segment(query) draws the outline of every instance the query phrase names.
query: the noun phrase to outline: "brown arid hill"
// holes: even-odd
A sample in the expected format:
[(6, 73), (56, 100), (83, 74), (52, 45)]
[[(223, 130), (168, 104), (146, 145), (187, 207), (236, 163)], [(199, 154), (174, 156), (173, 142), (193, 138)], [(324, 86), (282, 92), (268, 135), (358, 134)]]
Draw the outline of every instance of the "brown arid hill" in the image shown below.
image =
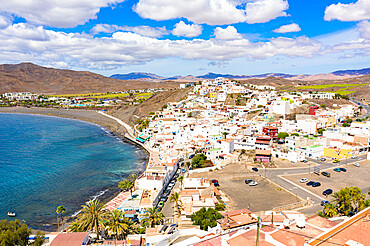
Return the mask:
[(86, 71), (77, 71), (61, 69), (49, 68), (40, 66), (30, 63), (21, 63), (19, 64), (6, 64), (0, 65), (0, 94), (8, 92), (29, 92), (41, 94), (61, 94), (84, 93), (101, 93), (136, 89), (159, 88), (178, 88), (179, 83), (173, 82), (160, 82), (162, 83), (143, 81), (126, 81), (109, 78), (101, 75)]
[(123, 120), (133, 126), (136, 124), (138, 119), (143, 119), (148, 116), (150, 112), (154, 112), (162, 109), (163, 106), (170, 102), (176, 102), (186, 98), (187, 93), (193, 88), (187, 88), (185, 89), (174, 89), (166, 91), (161, 92), (154, 95), (150, 98), (136, 107), (128, 106), (123, 106), (116, 109), (112, 109), (109, 113)]

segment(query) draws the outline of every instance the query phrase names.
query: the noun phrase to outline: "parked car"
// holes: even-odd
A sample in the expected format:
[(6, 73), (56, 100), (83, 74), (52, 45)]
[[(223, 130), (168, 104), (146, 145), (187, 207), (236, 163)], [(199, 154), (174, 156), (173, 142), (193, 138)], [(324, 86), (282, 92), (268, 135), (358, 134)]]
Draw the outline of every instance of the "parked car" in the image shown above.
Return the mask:
[(320, 173), (323, 174), (321, 175), (328, 177), (329, 177), (332, 175), (328, 172), (324, 171)]
[(254, 181), (253, 181), (249, 183), (249, 186), (254, 186), (258, 185), (258, 183)]
[(251, 169), (256, 172), (258, 172), (258, 168), (254, 167)]
[(331, 189), (326, 189), (322, 194), (326, 196), (329, 195), (333, 193), (333, 190)]
[(250, 179), (245, 179), (245, 183), (248, 184), (252, 182), (254, 182), (254, 180)]
[(218, 180), (217, 179), (213, 179), (211, 180), (212, 184), (217, 183), (218, 183)]
[(320, 158), (320, 161), (326, 161), (326, 158), (322, 158), (324, 157)]
[(167, 200), (167, 196), (162, 196), (160, 200), (161, 201), (165, 202)]
[(325, 205), (330, 203), (330, 202), (326, 200), (322, 200), (321, 202), (321, 206), (325, 206)]
[(344, 168), (340, 168), (339, 167), (340, 171), (344, 172), (348, 171)]
[(160, 201), (158, 205), (159, 207), (163, 207), (164, 203), (164, 201)]
[(310, 181), (305, 184), (308, 186), (312, 186), (315, 182), (314, 181)]
[(337, 163), (340, 162), (338, 159), (334, 159), (333, 163)]
[(339, 168), (334, 168), (333, 171), (337, 172), (341, 172), (341, 169)]
[(312, 187), (316, 187), (321, 186), (321, 183), (319, 182), (314, 182), (316, 183), (312, 184)]
[(359, 163), (353, 163), (354, 166), (359, 167), (360, 167)]
[(185, 168), (182, 168), (182, 172), (185, 173), (186, 172)]
[(300, 181), (300, 183), (303, 183), (308, 182), (308, 179), (306, 178), (302, 178)]
[(305, 159), (303, 160), (302, 161), (302, 162), (307, 163), (309, 161)]
[(351, 156), (352, 159), (355, 159), (359, 157), (356, 155)]

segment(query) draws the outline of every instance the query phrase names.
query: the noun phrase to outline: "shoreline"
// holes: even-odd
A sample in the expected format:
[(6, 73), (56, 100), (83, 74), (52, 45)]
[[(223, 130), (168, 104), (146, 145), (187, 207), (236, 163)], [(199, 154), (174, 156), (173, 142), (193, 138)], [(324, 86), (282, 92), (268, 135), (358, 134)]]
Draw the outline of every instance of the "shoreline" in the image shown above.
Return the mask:
[[(108, 117), (102, 114), (95, 110), (69, 109), (70, 110), (59, 108), (40, 108), (34, 107), (30, 108), (20, 107), (0, 107), (0, 113), (26, 114), (66, 118), (83, 121), (84, 122), (97, 125), (106, 129), (114, 136), (118, 137), (124, 142), (128, 144), (134, 145), (140, 149), (146, 157), (145, 156), (145, 161), (141, 166), (145, 168), (139, 174), (146, 170), (150, 159), (150, 153), (145, 147), (134, 140), (132, 138), (128, 132), (129, 130), (125, 126), (114, 119), (112, 119), (116, 117)], [(117, 192), (112, 192), (109, 196), (102, 199), (100, 201), (106, 204), (113, 200), (115, 197), (121, 193), (121, 191), (115, 191)], [(71, 217), (79, 211), (72, 211), (70, 216), (66, 216), (66, 222), (68, 222), (75, 217)], [(108, 188), (116, 188), (118, 185), (115, 185)], [(92, 194), (89, 198), (96, 196), (96, 194)], [(50, 220), (50, 224), (54, 224), (54, 222)], [(43, 228), (43, 231), (50, 231), (48, 230)], [(104, 194), (100, 195), (104, 197)]]

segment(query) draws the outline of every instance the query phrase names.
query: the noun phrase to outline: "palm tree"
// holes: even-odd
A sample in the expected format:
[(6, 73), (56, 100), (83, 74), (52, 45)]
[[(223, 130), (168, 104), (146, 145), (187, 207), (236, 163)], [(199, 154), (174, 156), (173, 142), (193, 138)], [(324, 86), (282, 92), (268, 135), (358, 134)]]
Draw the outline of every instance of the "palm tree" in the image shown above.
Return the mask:
[(245, 154), (246, 154), (246, 150), (244, 149), (242, 149), (238, 158), (238, 161), (240, 161), (241, 156)]
[(180, 176), (178, 179), (178, 180), (180, 183), (182, 187), (182, 181), (183, 183), (184, 176)]
[(135, 183), (136, 179), (138, 178), (138, 174), (134, 173), (132, 174), (130, 174), (128, 178), (129, 180), (130, 181), (134, 183)]
[(63, 212), (64, 214), (66, 210), (64, 206), (62, 205), (60, 206), (58, 206), (56, 211), (57, 215), (58, 225), (58, 232), (59, 230), (59, 225), (58, 214), (60, 214), (61, 219), (62, 229), (63, 231)]
[(134, 183), (132, 181), (126, 180), (122, 180), (124, 181), (120, 181), (118, 185), (118, 187), (122, 190), (130, 190), (131, 198), (132, 196), (132, 191), (134, 187)]
[(78, 216), (80, 227), (85, 229), (91, 231), (95, 228), (97, 235), (97, 239), (99, 239), (100, 238), (99, 227), (104, 227), (104, 223), (103, 223), (107, 213), (105, 209), (105, 205), (102, 203), (97, 199), (93, 200), (90, 200), (87, 204), (82, 206), (81, 212)]
[(335, 216), (339, 213), (338, 212), (334, 204), (330, 203), (324, 206), (323, 213), (324, 211), (325, 217), (326, 217), (330, 218)]
[(175, 203), (176, 209), (177, 207), (178, 217), (180, 217), (182, 205), (182, 203), (180, 199), (180, 195), (179, 192), (176, 192), (172, 194), (170, 198), (170, 201)]
[(152, 228), (155, 225), (159, 224), (163, 222), (164, 217), (163, 213), (158, 210), (157, 208), (153, 207), (149, 208), (147, 208), (144, 215), (146, 217), (143, 221), (143, 222), (147, 222)]
[(112, 210), (108, 215), (108, 220), (106, 228), (107, 232), (114, 237), (115, 243), (116, 246), (116, 240), (121, 238), (126, 239), (127, 235), (131, 233), (135, 233), (136, 229), (133, 222), (129, 219), (125, 218), (124, 213), (122, 210)]
[(225, 140), (226, 138), (226, 136), (230, 133), (224, 132), (222, 134), (224, 138)]

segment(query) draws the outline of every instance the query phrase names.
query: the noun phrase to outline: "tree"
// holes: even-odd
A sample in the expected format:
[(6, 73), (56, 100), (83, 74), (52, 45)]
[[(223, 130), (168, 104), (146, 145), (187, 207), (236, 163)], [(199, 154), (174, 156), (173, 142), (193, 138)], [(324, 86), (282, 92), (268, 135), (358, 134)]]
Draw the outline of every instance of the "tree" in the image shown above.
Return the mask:
[(204, 168), (205, 166), (205, 160), (208, 158), (203, 154), (197, 154), (197, 155), (193, 157), (191, 164), (194, 170), (194, 168)]
[(56, 211), (57, 215), (58, 227), (58, 232), (59, 230), (59, 224), (58, 215), (60, 214), (62, 229), (63, 231), (63, 212), (64, 214), (66, 210), (64, 206), (62, 205), (60, 206), (58, 206)]
[(203, 207), (198, 211), (189, 216), (193, 222), (193, 225), (200, 225), (200, 228), (203, 230), (208, 230), (208, 226), (209, 227), (211, 228), (216, 226), (217, 224), (217, 220), (223, 218), (223, 216), (216, 210), (212, 208), (209, 208), (207, 209)]
[[(25, 245), (23, 246), (29, 245), (28, 243), (28, 239), (31, 233), (31, 229), (29, 229), (27, 225), (23, 223), (18, 220), (13, 221), (1, 220), (0, 223), (0, 245), (3, 246), (14, 246)], [(38, 231), (36, 235), (36, 239), (34, 240), (38, 243), (42, 241), (43, 234), (42, 233)], [(35, 245), (41, 245), (39, 244), (32, 244)]]
[(192, 117), (192, 112), (189, 112), (188, 115), (189, 118)]
[(180, 183), (182, 187), (182, 181), (183, 183), (184, 176), (179, 176), (178, 180)]
[(224, 203), (218, 203), (216, 204), (215, 205), (215, 209), (218, 211), (224, 211), (226, 207)]
[(175, 203), (176, 208), (177, 210), (178, 216), (179, 218), (181, 214), (182, 204), (182, 203), (180, 199), (180, 195), (179, 192), (175, 192), (171, 195), (170, 200), (170, 201)]
[(132, 181), (126, 180), (122, 180), (124, 181), (120, 181), (118, 185), (118, 187), (122, 190), (129, 190), (132, 198), (132, 191), (134, 187), (134, 183)]
[(352, 124), (347, 123), (343, 123), (342, 126), (344, 127), (348, 127)]
[(358, 187), (346, 187), (335, 193), (331, 196), (335, 199), (331, 202), (333, 206), (325, 206), (319, 215), (325, 217), (332, 217), (336, 215), (344, 215), (348, 216), (352, 213), (358, 212), (369, 206), (370, 206), (370, 200), (365, 200), (365, 196)]
[(126, 239), (128, 234), (134, 233), (136, 232), (136, 228), (133, 222), (129, 219), (125, 218), (124, 213), (122, 210), (112, 210), (108, 215), (108, 221), (105, 228), (109, 235), (113, 236), (116, 246), (116, 240), (119, 239)]
[(326, 129), (320, 128), (322, 129), (318, 129), (318, 134), (322, 135), (325, 130), (326, 132)]
[(147, 208), (144, 215), (145, 219), (143, 219), (143, 222), (147, 222), (151, 227), (155, 227), (154, 226), (162, 223), (164, 218), (164, 217), (163, 213), (159, 211), (160, 210), (154, 207), (150, 207), (152, 208)]
[(291, 136), (297, 136), (298, 138), (299, 134), (297, 133), (292, 133)]
[(32, 246), (42, 246), (45, 241), (45, 234), (39, 231), (37, 231), (36, 234), (36, 239), (35, 237), (33, 244), (32, 242)]
[(245, 154), (246, 152), (246, 150), (245, 149), (241, 149), (241, 151), (238, 158), (238, 161), (240, 161), (241, 156)]
[(226, 136), (230, 133), (224, 132), (222, 134), (224, 138), (225, 140), (226, 138)]
[(327, 106), (324, 104), (320, 104), (320, 107), (325, 109)]
[(352, 123), (353, 120), (349, 118), (350, 119), (346, 119), (346, 123), (350, 123), (348, 124)]
[(81, 212), (78, 216), (78, 220), (80, 224), (80, 228), (83, 230), (93, 231), (91, 230), (95, 229), (97, 235), (97, 239), (101, 238), (100, 237), (99, 228), (103, 228), (104, 226), (104, 221), (106, 218), (107, 212), (104, 207), (105, 205), (102, 203), (97, 199), (93, 200), (90, 200), (87, 204), (82, 206)]
[(280, 132), (277, 137), (280, 139), (284, 139), (289, 136), (289, 134), (285, 132)]

